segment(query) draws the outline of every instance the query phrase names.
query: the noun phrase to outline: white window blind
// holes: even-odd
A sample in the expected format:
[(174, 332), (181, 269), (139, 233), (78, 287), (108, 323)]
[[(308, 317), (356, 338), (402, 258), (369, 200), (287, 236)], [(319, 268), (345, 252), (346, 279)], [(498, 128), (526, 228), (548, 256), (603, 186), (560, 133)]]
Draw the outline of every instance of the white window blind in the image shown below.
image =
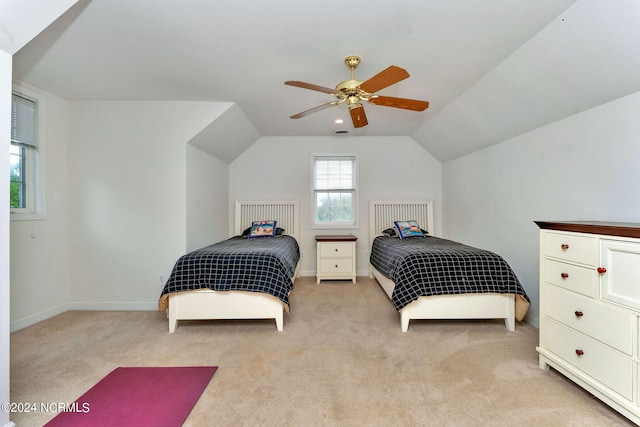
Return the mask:
[(37, 149), (36, 126), (36, 101), (19, 94), (13, 93), (12, 98), (11, 138), (11, 144), (26, 148)]

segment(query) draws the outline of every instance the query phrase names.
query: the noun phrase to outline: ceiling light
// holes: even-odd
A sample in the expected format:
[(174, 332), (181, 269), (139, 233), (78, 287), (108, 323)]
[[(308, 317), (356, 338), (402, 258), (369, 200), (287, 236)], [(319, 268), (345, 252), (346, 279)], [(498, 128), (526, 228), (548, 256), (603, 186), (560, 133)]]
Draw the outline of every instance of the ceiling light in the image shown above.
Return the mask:
[(344, 122), (343, 119), (337, 119), (333, 122), (337, 124), (342, 124)]

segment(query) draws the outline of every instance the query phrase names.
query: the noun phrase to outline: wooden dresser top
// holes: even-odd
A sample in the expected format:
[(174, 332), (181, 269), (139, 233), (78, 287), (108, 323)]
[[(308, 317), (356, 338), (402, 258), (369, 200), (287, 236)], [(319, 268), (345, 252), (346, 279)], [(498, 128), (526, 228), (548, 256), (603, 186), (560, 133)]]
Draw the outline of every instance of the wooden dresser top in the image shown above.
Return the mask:
[(606, 221), (533, 221), (542, 229), (546, 229), (562, 231), (596, 234), (626, 237), (640, 238), (640, 223), (604, 222)]

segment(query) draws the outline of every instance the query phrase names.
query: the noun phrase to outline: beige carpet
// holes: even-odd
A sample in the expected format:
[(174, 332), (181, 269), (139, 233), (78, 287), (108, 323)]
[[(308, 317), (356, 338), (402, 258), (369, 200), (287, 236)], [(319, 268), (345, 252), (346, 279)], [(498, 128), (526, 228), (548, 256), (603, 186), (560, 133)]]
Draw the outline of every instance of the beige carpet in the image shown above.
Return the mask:
[[(180, 322), (175, 334), (169, 334), (167, 318), (159, 312), (69, 312), (11, 334), (11, 401), (16, 402), (72, 402), (117, 366), (219, 365), (219, 369), (186, 421), (185, 426), (513, 426), (601, 426), (632, 425), (627, 420), (554, 371), (539, 370), (537, 359), (538, 330), (520, 322), (515, 332), (507, 332), (502, 321), (411, 321), (408, 333), (401, 333), (398, 314), (375, 280), (359, 276), (357, 285), (349, 282), (325, 282), (316, 286), (314, 278), (299, 278), (291, 295), (292, 313), (285, 316), (284, 332), (277, 332), (274, 321), (202, 321)], [(17, 427), (43, 425), (56, 413), (12, 414)]]

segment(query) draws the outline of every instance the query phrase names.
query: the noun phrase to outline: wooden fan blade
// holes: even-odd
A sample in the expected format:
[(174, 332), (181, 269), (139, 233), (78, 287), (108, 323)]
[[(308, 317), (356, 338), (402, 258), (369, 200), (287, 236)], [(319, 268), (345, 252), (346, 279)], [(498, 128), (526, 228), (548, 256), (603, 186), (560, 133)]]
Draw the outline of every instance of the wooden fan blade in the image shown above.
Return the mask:
[(289, 117), (292, 119), (296, 119), (301, 118), (316, 112), (330, 107), (336, 105), (334, 102), (329, 102), (331, 103), (324, 104), (304, 111), (291, 116)]
[(358, 128), (366, 126), (368, 123), (364, 108), (361, 104), (356, 107), (352, 108), (349, 110), (352, 120), (354, 128)]
[(399, 82), (409, 77), (411, 75), (404, 69), (393, 65), (369, 79), (360, 85), (360, 89), (368, 93), (374, 93), (382, 89)]
[(318, 91), (326, 93), (333, 95), (334, 95), (338, 92), (334, 89), (333, 89), (312, 84), (299, 81), (287, 81), (283, 84), (287, 85)]
[(399, 108), (417, 111), (423, 111), (427, 109), (429, 105), (429, 102), (425, 101), (402, 98), (383, 96), (374, 96), (369, 101), (371, 104), (390, 107)]

